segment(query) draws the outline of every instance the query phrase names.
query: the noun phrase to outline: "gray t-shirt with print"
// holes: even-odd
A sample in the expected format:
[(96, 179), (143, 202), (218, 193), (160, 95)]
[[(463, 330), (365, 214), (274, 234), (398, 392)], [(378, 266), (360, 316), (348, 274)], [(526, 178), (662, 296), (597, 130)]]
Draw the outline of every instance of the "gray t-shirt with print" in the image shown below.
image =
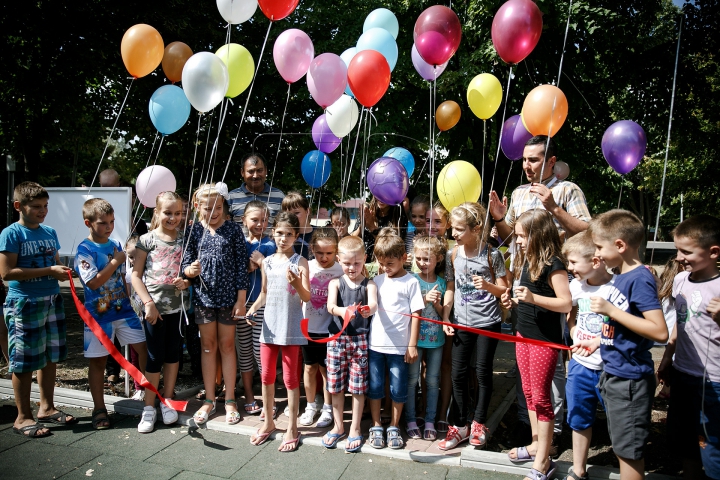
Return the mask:
[[(475, 289), (472, 276), (481, 276), (488, 282), (492, 281), (486, 246), (477, 256), (469, 258), (464, 255), (463, 249), (459, 247), (453, 265), (455, 286), (454, 307), (454, 313), (455, 323), (477, 328), (488, 327), (501, 321), (501, 312), (499, 300), (488, 291)], [(496, 279), (506, 275), (505, 263), (501, 253), (497, 249), (493, 249), (490, 254)], [(452, 252), (448, 252), (447, 260), (451, 262)]]

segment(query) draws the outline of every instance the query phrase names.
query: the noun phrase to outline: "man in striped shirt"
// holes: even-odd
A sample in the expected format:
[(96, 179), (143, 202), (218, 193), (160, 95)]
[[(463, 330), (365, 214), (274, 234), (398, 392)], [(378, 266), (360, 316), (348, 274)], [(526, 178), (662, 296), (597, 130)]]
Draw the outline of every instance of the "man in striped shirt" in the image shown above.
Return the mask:
[(266, 183), (267, 175), (266, 163), (260, 154), (256, 153), (245, 156), (243, 160), (241, 172), (244, 182), (239, 188), (233, 190), (229, 193), (228, 201), (234, 222), (242, 223), (242, 219), (247, 203), (254, 200), (258, 200), (267, 204), (270, 210), (269, 226), (273, 225), (274, 217), (281, 209), (282, 201), (285, 195), (282, 191)]

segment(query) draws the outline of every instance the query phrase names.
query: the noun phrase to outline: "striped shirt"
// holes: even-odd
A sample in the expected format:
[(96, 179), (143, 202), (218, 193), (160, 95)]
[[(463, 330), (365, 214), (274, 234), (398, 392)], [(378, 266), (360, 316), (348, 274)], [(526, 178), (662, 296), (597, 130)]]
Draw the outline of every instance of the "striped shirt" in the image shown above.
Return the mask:
[(280, 190), (265, 183), (263, 191), (258, 194), (253, 193), (248, 190), (244, 182), (240, 187), (231, 191), (227, 198), (234, 221), (238, 223), (242, 223), (242, 219), (247, 204), (251, 201), (258, 200), (267, 204), (270, 210), (270, 217), (268, 225), (272, 227), (275, 216), (281, 209), (281, 204), (285, 194)]

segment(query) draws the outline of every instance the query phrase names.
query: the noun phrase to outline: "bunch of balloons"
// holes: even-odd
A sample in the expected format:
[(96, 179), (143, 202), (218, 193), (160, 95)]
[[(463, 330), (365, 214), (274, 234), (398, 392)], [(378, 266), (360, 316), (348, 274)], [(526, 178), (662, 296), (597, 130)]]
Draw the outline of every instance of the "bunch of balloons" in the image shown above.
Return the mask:
[(455, 12), (449, 8), (441, 5), (436, 5), (428, 8), (422, 12), (416, 21), (413, 34), (414, 43), (411, 52), (411, 56), (414, 67), (424, 80), (435, 81), (445, 69), (448, 62), (458, 49), (461, 41), (461, 24)]

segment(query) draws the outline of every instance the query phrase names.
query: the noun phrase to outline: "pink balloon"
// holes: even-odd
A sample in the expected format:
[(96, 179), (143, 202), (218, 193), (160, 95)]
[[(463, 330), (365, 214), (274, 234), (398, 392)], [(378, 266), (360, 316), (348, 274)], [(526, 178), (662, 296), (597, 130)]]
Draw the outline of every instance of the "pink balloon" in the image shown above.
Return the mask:
[(441, 5), (436, 5), (428, 8), (421, 13), (414, 26), (414, 42), (422, 58), (431, 65), (440, 65), (448, 61), (458, 49), (461, 39), (461, 24), (455, 12), (449, 8)]
[(273, 49), (273, 59), (278, 71), (285, 81), (289, 83), (293, 83), (297, 81), (305, 75), (314, 57), (314, 47), (311, 39), (306, 33), (298, 29), (288, 29), (281, 33), (276, 40)]
[(543, 25), (542, 14), (533, 0), (509, 0), (500, 7), (493, 20), (491, 34), (494, 46), (499, 56), (506, 62), (510, 64), (517, 64), (528, 56), (538, 43)]
[(173, 174), (168, 168), (158, 165), (146, 167), (138, 176), (135, 185), (135, 189), (139, 200), (146, 208), (154, 208), (156, 205), (156, 198), (159, 193), (167, 191), (175, 191), (176, 187), (176, 180)]
[(308, 88), (313, 98), (320, 107), (324, 109), (333, 104), (343, 93), (347, 85), (347, 67), (345, 63), (338, 55), (331, 53), (323, 53), (315, 58), (310, 64), (307, 74), (307, 82)]
[(420, 55), (415, 45), (412, 46), (411, 53), (411, 60), (418, 74), (424, 79), (428, 81), (432, 81), (438, 78), (443, 73), (447, 66), (447, 62), (436, 66), (428, 64)]

